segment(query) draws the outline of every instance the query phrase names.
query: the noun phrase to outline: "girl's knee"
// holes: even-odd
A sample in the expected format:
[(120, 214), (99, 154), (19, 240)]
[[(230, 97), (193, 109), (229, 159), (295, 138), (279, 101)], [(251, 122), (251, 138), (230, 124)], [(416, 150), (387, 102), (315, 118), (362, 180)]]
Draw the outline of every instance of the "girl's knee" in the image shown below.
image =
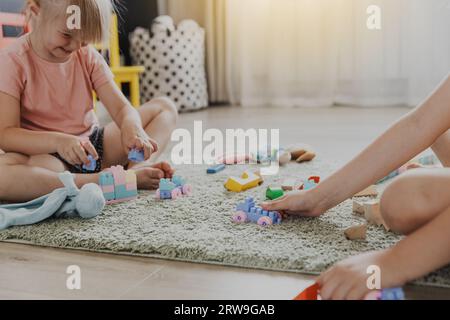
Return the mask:
[(179, 118), (178, 117), (178, 110), (176, 105), (174, 101), (167, 97), (160, 97), (153, 99), (143, 106), (144, 107), (148, 106), (150, 108), (154, 108), (156, 105), (160, 112), (165, 112), (171, 116), (175, 119)]
[(405, 173), (404, 175), (399, 177), (388, 186), (383, 193), (380, 202), (380, 208), (381, 214), (387, 226), (395, 232), (404, 234), (409, 232), (411, 230), (411, 226), (415, 224), (417, 219), (426, 211), (426, 198), (424, 194), (422, 194), (421, 187), (422, 182), (418, 181), (417, 177)]

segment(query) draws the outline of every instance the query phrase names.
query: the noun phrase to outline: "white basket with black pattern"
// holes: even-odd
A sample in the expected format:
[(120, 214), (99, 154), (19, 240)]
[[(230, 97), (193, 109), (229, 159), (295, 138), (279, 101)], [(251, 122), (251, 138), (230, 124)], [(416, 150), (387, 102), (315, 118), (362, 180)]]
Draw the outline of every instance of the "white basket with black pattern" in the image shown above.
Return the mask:
[(154, 20), (151, 31), (140, 27), (130, 34), (131, 54), (133, 64), (145, 66), (145, 71), (141, 76), (141, 102), (143, 103), (156, 97), (167, 96), (175, 102), (180, 112), (201, 109), (208, 106), (208, 97), (205, 67), (205, 31), (193, 20), (183, 20), (176, 28), (171, 17), (161, 16)]

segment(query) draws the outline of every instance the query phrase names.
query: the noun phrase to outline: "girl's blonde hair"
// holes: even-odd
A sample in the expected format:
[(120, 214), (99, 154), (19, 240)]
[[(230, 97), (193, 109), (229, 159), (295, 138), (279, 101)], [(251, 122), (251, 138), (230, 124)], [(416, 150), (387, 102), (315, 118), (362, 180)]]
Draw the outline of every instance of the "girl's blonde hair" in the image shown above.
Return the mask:
[[(111, 17), (115, 9), (114, 0), (27, 0), (27, 9), (32, 3), (40, 7), (43, 20), (51, 23), (56, 17), (60, 17), (62, 15), (68, 18), (67, 9), (68, 7), (74, 5), (80, 7), (81, 17), (81, 24), (79, 29), (72, 30), (82, 41), (90, 43), (101, 43), (105, 45), (109, 42)], [(26, 9), (27, 19), (32, 21), (30, 21), (33, 29), (34, 20), (30, 19), (31, 16), (29, 10)]]

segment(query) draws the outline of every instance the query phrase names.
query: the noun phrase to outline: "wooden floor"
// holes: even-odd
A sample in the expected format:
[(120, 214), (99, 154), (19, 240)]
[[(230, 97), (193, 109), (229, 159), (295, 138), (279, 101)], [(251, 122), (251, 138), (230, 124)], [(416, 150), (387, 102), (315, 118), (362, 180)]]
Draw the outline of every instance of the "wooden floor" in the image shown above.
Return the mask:
[[(163, 260), (38, 247), (18, 244), (0, 243), (0, 299), (291, 299), (300, 291), (312, 283), (313, 277), (303, 275), (168, 261)], [(329, 109), (262, 109), (217, 107), (211, 110), (181, 115), (180, 127), (191, 129), (195, 120), (202, 120), (204, 128), (259, 128), (264, 129), (279, 128), (283, 145), (298, 142), (307, 142), (315, 147), (320, 157), (336, 160), (340, 163), (347, 161), (378, 135), (392, 122), (409, 110), (403, 108), (383, 109), (356, 109), (342, 107)], [(407, 287), (407, 296), (412, 299), (450, 299), (450, 290), (433, 288)], [(66, 285), (67, 276), (66, 271), (69, 265), (78, 265), (81, 269), (81, 290), (67, 290)]]

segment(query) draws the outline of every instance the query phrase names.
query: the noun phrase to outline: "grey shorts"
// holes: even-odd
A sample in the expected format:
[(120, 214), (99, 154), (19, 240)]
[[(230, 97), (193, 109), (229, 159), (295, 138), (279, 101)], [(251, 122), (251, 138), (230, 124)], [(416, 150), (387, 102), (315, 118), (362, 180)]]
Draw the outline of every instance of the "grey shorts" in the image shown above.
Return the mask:
[(96, 167), (94, 171), (88, 171), (84, 169), (79, 165), (72, 165), (63, 159), (60, 155), (56, 153), (52, 155), (62, 161), (71, 173), (82, 174), (96, 173), (101, 172), (103, 155), (104, 128), (95, 128), (89, 138), (90, 141), (96, 150), (98, 154), (99, 158), (97, 161)]

